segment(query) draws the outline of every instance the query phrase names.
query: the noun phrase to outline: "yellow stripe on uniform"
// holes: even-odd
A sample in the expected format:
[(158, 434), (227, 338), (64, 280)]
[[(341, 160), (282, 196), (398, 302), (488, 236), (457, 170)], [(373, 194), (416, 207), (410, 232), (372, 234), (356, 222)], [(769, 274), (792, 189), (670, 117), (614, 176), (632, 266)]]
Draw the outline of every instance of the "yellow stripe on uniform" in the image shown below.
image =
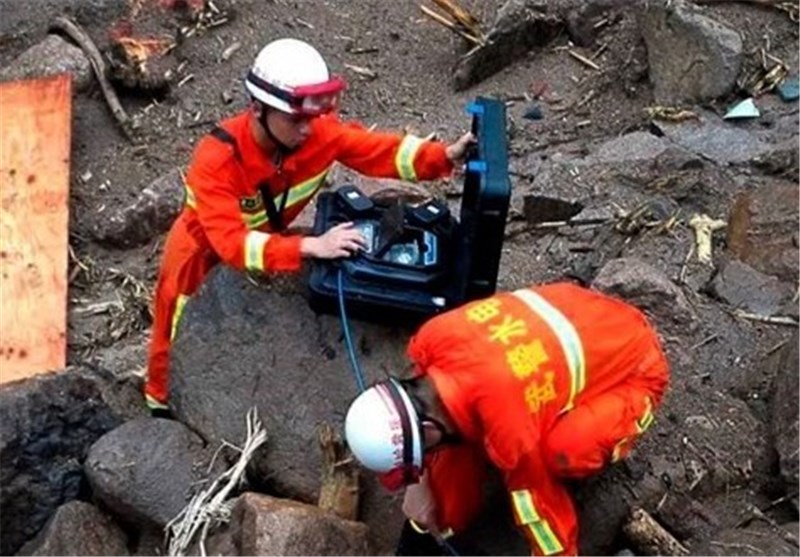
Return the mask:
[(418, 151), (424, 140), (416, 136), (408, 134), (404, 137), (399, 145), (397, 153), (395, 157), (395, 165), (400, 179), (407, 181), (416, 182), (417, 178), (414, 166), (414, 162)]
[(545, 555), (551, 555), (563, 551), (563, 547), (557, 537), (552, 530), (547, 520), (541, 518), (536, 509), (529, 490), (517, 490), (511, 492), (512, 500), (517, 517), (518, 523), (526, 527), (536, 541), (541, 551)]
[[(321, 185), (330, 169), (330, 166), (320, 173), (292, 187), (288, 191), (288, 198), (286, 204), (287, 208), (292, 206), (314, 195)], [(276, 196), (275, 201), (276, 207), (280, 207), (279, 200), (281, 196)]]
[(264, 271), (263, 257), (264, 246), (271, 236), (269, 234), (257, 231), (249, 231), (245, 238), (244, 255), (245, 253), (245, 269), (252, 271)]
[(185, 187), (185, 204), (192, 209), (196, 209), (196, 196), (193, 190), (188, 184), (184, 183)]
[(566, 358), (571, 378), (570, 394), (567, 402), (561, 412), (568, 411), (573, 407), (575, 398), (585, 387), (586, 366), (584, 352), (580, 337), (572, 324), (559, 310), (538, 294), (528, 289), (514, 291), (514, 295), (522, 301), (541, 318), (545, 321), (558, 338)]
[(176, 334), (178, 325), (180, 321), (186, 304), (189, 298), (190, 297), (186, 295), (180, 294), (177, 298), (172, 318), (170, 336), (170, 340), (172, 341)]
[(652, 424), (654, 420), (654, 416), (652, 412), (652, 403), (649, 397), (645, 397), (646, 408), (642, 416), (637, 420), (636, 424), (638, 433), (640, 434), (647, 430)]
[(246, 225), (251, 229), (255, 229), (260, 227), (267, 223), (269, 219), (267, 214), (265, 210), (250, 214), (243, 213), (242, 217)]
[(168, 409), (168, 406), (165, 404), (160, 402), (153, 397), (149, 394), (145, 394), (145, 402), (147, 407), (152, 410), (164, 409)]

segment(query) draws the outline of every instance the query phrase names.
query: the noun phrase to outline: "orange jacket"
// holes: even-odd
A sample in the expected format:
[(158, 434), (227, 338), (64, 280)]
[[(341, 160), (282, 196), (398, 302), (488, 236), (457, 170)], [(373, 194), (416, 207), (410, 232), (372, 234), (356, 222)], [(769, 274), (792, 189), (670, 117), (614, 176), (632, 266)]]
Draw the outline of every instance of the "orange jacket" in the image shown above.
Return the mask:
[(401, 179), (410, 181), (434, 179), (448, 174), (453, 168), (445, 153), (445, 146), (436, 142), (424, 141), (414, 136), (370, 132), (357, 124), (340, 122), (333, 114), (313, 120), (311, 136), (301, 147), (287, 156), (279, 169), (270, 161), (255, 141), (251, 132), (249, 112), (243, 112), (223, 122), (220, 126), (235, 139), (240, 155), (238, 159), (232, 146), (208, 135), (199, 142), (186, 176), (186, 206), (181, 216), (189, 232), (201, 246), (210, 246), (221, 260), (238, 269), (265, 271), (293, 271), (300, 267), (300, 236), (273, 234), (258, 186), (266, 180), (277, 207), (282, 207), (282, 195), (288, 195), (283, 213), (283, 224), (289, 224), (310, 201), (324, 183), (327, 174), (336, 161), (369, 176)]
[[(512, 499), (517, 523), (531, 532), (537, 555), (577, 551), (577, 520), (569, 493), (544, 462), (541, 441), (562, 413), (588, 398), (612, 388), (630, 375), (651, 367), (647, 360), (662, 356), (652, 350), (654, 333), (643, 315), (634, 307), (594, 291), (563, 283), (504, 293), (466, 305), (428, 321), (410, 341), (408, 353), (422, 374), (429, 375), (451, 417), (467, 441), (481, 445), (492, 462), (502, 471)], [(665, 386), (666, 376), (654, 380)]]

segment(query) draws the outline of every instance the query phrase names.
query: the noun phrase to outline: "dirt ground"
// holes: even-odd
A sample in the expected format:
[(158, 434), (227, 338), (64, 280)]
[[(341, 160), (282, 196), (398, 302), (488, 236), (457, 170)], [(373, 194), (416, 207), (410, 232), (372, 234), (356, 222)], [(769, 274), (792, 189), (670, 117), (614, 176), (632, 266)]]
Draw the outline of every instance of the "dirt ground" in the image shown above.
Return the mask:
[[(423, 16), (416, 3), (375, 0), (322, 1), (242, 0), (216, 4), (231, 15), (229, 22), (187, 38), (174, 53), (180, 74), (168, 95), (158, 98), (121, 92), (123, 106), (140, 122), (141, 144), (133, 145), (121, 134), (97, 87), (75, 97), (70, 208), (71, 281), (69, 295), (69, 363), (99, 363), (121, 374), (144, 369), (149, 320), (147, 296), (155, 282), (163, 235), (140, 247), (125, 250), (99, 244), (92, 239), (91, 229), (116, 208), (130, 205), (144, 186), (175, 168), (185, 168), (195, 141), (219, 120), (245, 107), (243, 77), (259, 49), (271, 39), (289, 36), (307, 40), (319, 48), (335, 72), (344, 74), (350, 84), (343, 103), (343, 116), (385, 129), (409, 128), (421, 134), (436, 132), (447, 141), (457, 138), (470, 124), (463, 107), (477, 95), (499, 96), (509, 102), (515, 212), (520, 210), (520, 195), (531, 191), (537, 163), (555, 155), (574, 154), (595, 141), (651, 127), (643, 108), (654, 104), (647, 78), (647, 53), (636, 31), (636, 21), (623, 6), (601, 31), (592, 47), (577, 48), (588, 57), (605, 45), (595, 60), (602, 70), (596, 71), (571, 58), (564, 49), (570, 39), (566, 32), (467, 91), (455, 93), (450, 83), (454, 64), (467, 48), (461, 39)], [(687, 350), (687, 335), (666, 336), (667, 348), (681, 373), (680, 381), (694, 381), (743, 398), (761, 418), (769, 385), (750, 378), (753, 388), (742, 392), (742, 378), (789, 336), (789, 329), (734, 319), (706, 296), (692, 293), (702, 325)], [(0, 67), (43, 38), (51, 21), (57, 14), (72, 13), (99, 45), (107, 44), (107, 28), (131, 8), (125, 0), (33, 0), (23, 3), (6, 2), (0, 24)], [(574, 254), (565, 253), (564, 238), (554, 233), (520, 233), (506, 241), (498, 287), (506, 289), (567, 276), (574, 268)], [(770, 52), (798, 71), (797, 28), (783, 13), (744, 4), (722, 2), (708, 7), (708, 13), (744, 33), (747, 71), (758, 63), (757, 49), (769, 41)], [(663, 235), (640, 235), (627, 244), (622, 255), (640, 257), (677, 277), (692, 240), (691, 231), (684, 224)], [(687, 207), (700, 206), (711, 215), (724, 216), (736, 187), (722, 194), (709, 189), (686, 201)], [(581, 202), (611, 201), (629, 211), (640, 202), (627, 186), (607, 191), (583, 193)], [(522, 118), (531, 103), (523, 97), (542, 82), (548, 84), (541, 121)], [(463, 1), (489, 28), (501, 0)], [(797, 114), (797, 106), (770, 100), (769, 111), (774, 116)], [(576, 110), (557, 109), (583, 99), (589, 90), (596, 91), (592, 99)], [(366, 78), (347, 68), (345, 64), (371, 68), (378, 77)], [(452, 193), (454, 183), (431, 184), (436, 193)], [(540, 194), (575, 198), (575, 191), (535, 191)], [(700, 281), (705, 270), (690, 266), (689, 277)], [(164, 30), (180, 24), (174, 15), (163, 19)], [(707, 107), (721, 112), (731, 98)], [(592, 176), (583, 176), (591, 188)]]

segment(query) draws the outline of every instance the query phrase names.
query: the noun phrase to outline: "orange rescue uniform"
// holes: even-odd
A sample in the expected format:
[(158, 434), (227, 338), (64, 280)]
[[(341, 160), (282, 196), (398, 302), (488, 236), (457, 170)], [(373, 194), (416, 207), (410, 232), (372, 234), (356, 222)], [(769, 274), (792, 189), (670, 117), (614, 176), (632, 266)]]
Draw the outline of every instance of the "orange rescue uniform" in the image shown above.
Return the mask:
[(653, 423), (653, 410), (659, 403), (668, 381), (668, 365), (656, 335), (643, 314), (628, 303), (565, 282), (500, 294), (467, 305), (427, 321), (410, 342), (408, 353), (423, 375), (429, 376), (466, 443), (446, 447), (431, 454), (426, 473), (437, 505), (439, 528), (462, 531), (479, 511), (487, 459), (500, 469), (510, 494), (515, 517), (536, 555), (577, 554), (578, 525), (573, 502), (561, 478), (582, 478), (627, 455), (635, 439)]
[(450, 174), (452, 166), (441, 143), (422, 140), (414, 136), (371, 132), (354, 123), (343, 123), (333, 114), (312, 120), (310, 137), (300, 148), (285, 157), (280, 168), (273, 164), (252, 136), (250, 112), (243, 112), (223, 122), (220, 127), (234, 140), (235, 146), (209, 134), (198, 143), (186, 177), (186, 205), (168, 233), (155, 293), (155, 314), (150, 347), (145, 395), (149, 406), (153, 408), (165, 407), (168, 398), (169, 348), (183, 308), (189, 296), (193, 295), (211, 268), (221, 261), (235, 268), (250, 271), (298, 271), (301, 263), (300, 246), (301, 236), (278, 233), (270, 221), (259, 187), (265, 182), (277, 208), (283, 208), (281, 220), (285, 226), (298, 215), (322, 186), (335, 161), (369, 176), (401, 179), (407, 181), (435, 179)]

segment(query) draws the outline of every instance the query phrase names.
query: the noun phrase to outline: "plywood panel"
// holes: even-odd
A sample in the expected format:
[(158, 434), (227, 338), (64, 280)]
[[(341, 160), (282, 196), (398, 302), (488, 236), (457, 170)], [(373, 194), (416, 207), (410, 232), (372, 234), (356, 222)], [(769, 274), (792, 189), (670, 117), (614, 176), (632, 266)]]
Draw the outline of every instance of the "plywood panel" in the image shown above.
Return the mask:
[(0, 83), (0, 384), (51, 370), (62, 369), (65, 365), (68, 232), (68, 200), (71, 123), (71, 79), (67, 74), (52, 78)]

